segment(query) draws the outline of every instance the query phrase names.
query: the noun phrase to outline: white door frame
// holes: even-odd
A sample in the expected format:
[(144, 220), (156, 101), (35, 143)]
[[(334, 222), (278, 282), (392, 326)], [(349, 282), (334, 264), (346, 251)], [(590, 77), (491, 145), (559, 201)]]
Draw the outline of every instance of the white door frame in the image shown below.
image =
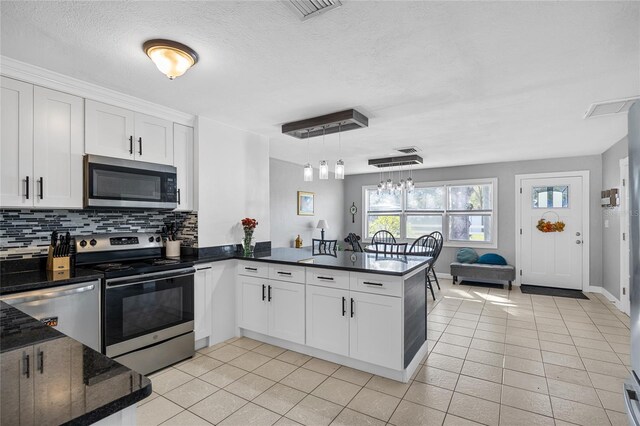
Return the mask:
[(521, 239), (520, 230), (522, 226), (521, 207), (521, 197), (522, 180), (529, 179), (548, 178), (581, 177), (583, 190), (583, 248), (582, 265), (583, 269), (582, 274), (582, 291), (588, 291), (590, 284), (590, 278), (589, 269), (590, 263), (589, 259), (590, 251), (590, 220), (589, 213), (590, 201), (589, 192), (590, 188), (589, 179), (590, 173), (587, 169), (582, 171), (560, 172), (529, 174), (523, 174), (515, 175), (515, 212), (516, 218), (515, 222), (516, 268), (517, 268), (515, 285), (521, 285), (520, 264), (521, 266)]
[[(620, 220), (620, 278), (619, 309), (628, 314), (630, 313), (630, 303), (628, 291), (630, 290), (630, 278), (629, 274), (630, 258), (626, 255), (627, 261), (625, 262), (622, 260), (626, 257), (623, 254), (624, 245), (623, 234), (626, 234), (625, 238), (629, 241), (630, 222), (629, 217), (629, 206), (627, 205), (626, 198), (628, 195), (629, 171), (628, 166), (628, 156), (619, 161), (620, 167), (620, 206), (619, 211), (621, 215)], [(627, 290), (627, 294), (623, 296), (623, 289), (625, 286)], [(626, 167), (626, 173), (623, 173), (623, 167)], [(627, 216), (625, 220), (624, 216)]]

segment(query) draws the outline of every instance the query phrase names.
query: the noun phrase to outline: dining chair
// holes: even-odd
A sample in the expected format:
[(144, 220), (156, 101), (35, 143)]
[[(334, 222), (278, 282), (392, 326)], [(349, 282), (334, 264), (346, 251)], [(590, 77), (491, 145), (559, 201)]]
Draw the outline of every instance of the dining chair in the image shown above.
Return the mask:
[(396, 244), (396, 240), (392, 233), (386, 230), (380, 230), (375, 233), (372, 238), (371, 243), (372, 245), (376, 245), (378, 243), (384, 243), (388, 244), (392, 243)]
[(435, 271), (435, 265), (437, 261), (442, 250), (444, 241), (443, 235), (440, 231), (435, 231), (428, 235), (430, 235), (434, 237), (438, 243), (437, 248), (433, 256), (433, 259), (429, 269), (429, 271), (433, 276), (436, 282), (438, 288), (440, 291), (440, 287), (436, 272)]
[(344, 241), (352, 246), (353, 251), (356, 252), (363, 252), (363, 249), (360, 243), (360, 237), (358, 236), (354, 233), (349, 233), (347, 237), (346, 237)]
[(425, 283), (426, 289), (429, 289), (432, 295), (433, 300), (435, 301), (435, 296), (431, 279), (430, 272), (435, 261), (435, 255), (437, 252), (439, 245), (437, 238), (432, 235), (424, 235), (415, 240), (410, 249), (408, 254), (414, 254), (411, 252), (418, 252), (424, 256), (431, 256), (431, 260), (425, 270)]
[(312, 252), (335, 252), (337, 249), (337, 240), (312, 239)]
[(398, 243), (394, 242), (392, 243), (378, 242), (374, 244), (376, 254), (377, 253), (390, 254), (397, 254), (406, 255), (408, 243)]

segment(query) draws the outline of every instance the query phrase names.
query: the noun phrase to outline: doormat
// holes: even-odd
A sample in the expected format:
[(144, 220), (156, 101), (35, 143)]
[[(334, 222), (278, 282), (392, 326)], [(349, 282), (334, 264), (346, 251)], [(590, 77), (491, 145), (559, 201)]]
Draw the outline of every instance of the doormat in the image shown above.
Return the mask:
[(520, 286), (522, 294), (530, 294), (552, 296), (571, 298), (580, 299), (589, 299), (582, 291), (578, 290), (565, 289), (549, 287), (545, 287), (532, 285), (524, 285), (524, 284)]
[(497, 288), (504, 289), (504, 284), (492, 283), (482, 282), (463, 280), (458, 284), (460, 285), (464, 285), (482, 287), (493, 288)]

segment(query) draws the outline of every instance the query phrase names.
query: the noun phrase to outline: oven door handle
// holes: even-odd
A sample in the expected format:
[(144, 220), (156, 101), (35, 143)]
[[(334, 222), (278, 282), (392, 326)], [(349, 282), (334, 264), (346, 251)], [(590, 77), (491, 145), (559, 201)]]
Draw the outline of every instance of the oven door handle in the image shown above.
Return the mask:
[(22, 293), (15, 295), (11, 295), (0, 297), (0, 300), (11, 305), (26, 303), (35, 301), (51, 299), (85, 292), (93, 290), (95, 288), (95, 284), (88, 284), (85, 283), (77, 285), (72, 285), (37, 291), (31, 291)]
[(159, 273), (141, 274), (134, 277), (125, 277), (106, 280), (107, 291), (111, 287), (117, 287), (141, 284), (158, 280), (159, 279), (171, 279), (194, 275), (196, 271), (194, 268), (185, 268), (187, 269), (173, 270), (169, 272)]

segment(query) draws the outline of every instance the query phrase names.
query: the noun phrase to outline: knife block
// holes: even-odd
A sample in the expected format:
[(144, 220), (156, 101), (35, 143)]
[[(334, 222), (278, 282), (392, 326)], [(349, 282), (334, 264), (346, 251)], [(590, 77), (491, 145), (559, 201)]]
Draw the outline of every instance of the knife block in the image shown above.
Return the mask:
[(54, 248), (50, 245), (48, 253), (47, 266), (47, 270), (54, 271), (62, 271), (70, 269), (70, 256), (60, 257), (53, 257)]

